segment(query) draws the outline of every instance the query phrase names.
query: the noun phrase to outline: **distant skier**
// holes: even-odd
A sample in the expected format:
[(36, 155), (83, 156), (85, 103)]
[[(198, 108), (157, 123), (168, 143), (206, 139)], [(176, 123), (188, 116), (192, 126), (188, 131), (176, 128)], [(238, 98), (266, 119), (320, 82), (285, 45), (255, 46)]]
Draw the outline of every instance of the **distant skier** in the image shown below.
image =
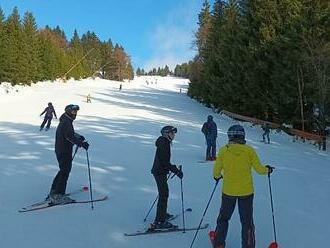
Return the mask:
[(229, 222), (235, 208), (236, 202), (237, 200), (242, 228), (241, 232), (242, 242), (242, 248), (255, 248), (255, 229), (253, 221), (253, 202), (254, 192), (252, 174), (251, 170), (252, 168), (259, 174), (266, 175), (273, 172), (273, 168), (267, 165), (263, 167), (254, 149), (250, 146), (246, 145), (244, 128), (239, 125), (232, 125), (227, 132), (229, 141), (228, 144), (220, 148), (214, 167), (213, 176), (217, 182), (223, 176), (222, 198), (220, 212), (217, 221), (217, 226), (215, 232), (214, 248), (224, 248), (226, 244), (226, 239)]
[(122, 84), (120, 84), (119, 89), (120, 92), (122, 89)]
[(215, 122), (213, 120), (213, 116), (211, 115), (210, 114), (207, 118), (207, 122), (204, 123), (201, 130), (205, 136), (207, 146), (206, 153), (206, 160), (211, 161), (215, 160), (216, 158), (216, 148), (217, 130), (217, 126)]
[(167, 220), (173, 216), (167, 213), (167, 206), (169, 191), (167, 180), (169, 172), (170, 171), (175, 174), (181, 179), (183, 178), (183, 174), (182, 170), (179, 170), (176, 165), (171, 164), (170, 160), (171, 156), (170, 146), (177, 132), (177, 128), (170, 126), (166, 126), (161, 129), (161, 136), (157, 140), (155, 144), (157, 148), (156, 151), (153, 166), (151, 172), (155, 179), (157, 185), (158, 191), (158, 200), (156, 217), (152, 227), (156, 229), (172, 228), (175, 226)]
[(40, 127), (40, 131), (43, 130), (44, 127), (47, 122), (46, 129), (44, 130), (48, 131), (50, 127), (53, 116), (53, 113), (55, 117), (57, 120), (57, 116), (53, 106), (51, 102), (49, 102), (47, 107), (45, 109), (40, 115), (41, 117), (44, 113), (45, 114), (44, 119)]
[(76, 118), (79, 107), (80, 106), (71, 104), (65, 107), (65, 111), (60, 118), (60, 122), (58, 126), (56, 131), (55, 144), (55, 151), (56, 155), (59, 165), (59, 170), (53, 181), (48, 199), (49, 199), (51, 203), (58, 204), (72, 202), (71, 198), (65, 195), (67, 183), (71, 169), (72, 165), (72, 155), (73, 145), (77, 145), (78, 147), (82, 147), (86, 150), (88, 150), (89, 144), (86, 142), (84, 137), (74, 132), (73, 122)]
[(89, 93), (86, 98), (86, 102), (89, 103), (91, 103), (91, 95)]
[(264, 132), (262, 136), (263, 136), (263, 142), (267, 141), (265, 139), (266, 136), (267, 138), (268, 144), (270, 144), (270, 135), (269, 137), (270, 131), (270, 125), (267, 123), (263, 125), (262, 128)]

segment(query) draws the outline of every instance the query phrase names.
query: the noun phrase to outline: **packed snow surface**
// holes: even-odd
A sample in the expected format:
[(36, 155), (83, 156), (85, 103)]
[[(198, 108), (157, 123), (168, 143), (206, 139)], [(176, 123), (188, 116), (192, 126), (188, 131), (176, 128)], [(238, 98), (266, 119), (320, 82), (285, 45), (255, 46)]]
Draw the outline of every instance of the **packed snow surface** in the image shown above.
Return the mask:
[[(144, 248), (148, 247), (167, 248), (189, 248), (194, 232), (149, 235), (136, 237), (125, 237), (123, 233), (144, 229), (156, 217), (154, 208), (145, 224), (143, 220), (150, 206), (157, 195), (157, 189), (150, 171), (154, 157), (155, 147), (154, 143), (163, 125), (174, 125), (179, 129), (172, 147), (172, 163), (183, 166), (184, 176), (183, 183), (185, 208), (191, 207), (193, 212), (185, 214), (186, 227), (197, 227), (215, 183), (212, 176), (213, 162), (201, 163), (205, 156), (205, 141), (200, 129), (209, 114), (213, 115), (219, 130), (218, 147), (227, 143), (226, 131), (229, 126), (238, 122), (214, 112), (186, 96), (188, 81), (184, 79), (165, 77), (139, 77), (131, 81), (122, 83), (123, 89), (119, 91), (120, 82), (97, 79), (61, 82), (41, 82), (29, 87), (12, 87), (8, 84), (0, 85), (0, 171), (0, 232), (2, 248), (93, 248)], [(320, 151), (308, 142), (292, 142), (292, 137), (282, 133), (271, 132), (271, 144), (260, 143), (262, 131), (260, 127), (245, 123), (241, 123), (246, 129), (247, 143), (255, 148), (263, 163), (275, 166), (277, 170), (271, 175), (278, 246), (285, 248), (328, 248), (328, 237), (330, 233), (330, 159), (329, 152)], [(54, 150), (54, 136), (58, 120), (54, 119), (50, 131), (38, 131), (43, 118), (39, 116), (48, 102), (52, 102), (59, 118), (67, 104), (74, 103), (81, 107), (74, 125), (76, 132), (84, 135), (90, 144), (89, 154), (94, 197), (109, 195), (108, 201), (96, 203), (93, 211), (89, 204), (60, 206), (35, 212), (19, 213), (21, 207), (45, 199), (58, 168)], [(260, 176), (254, 173), (255, 194), (254, 203), (254, 220), (256, 228), (256, 248), (266, 248), (274, 238), (267, 176)], [(66, 191), (71, 191), (89, 185), (85, 150), (79, 150), (74, 162)], [(220, 205), (221, 181), (203, 222), (210, 224), (210, 229), (199, 231), (194, 247), (203, 248), (210, 247), (207, 232), (215, 227)], [(176, 177), (170, 180), (169, 213), (180, 213), (181, 207), (180, 180)], [(236, 208), (229, 227), (227, 247), (240, 248), (240, 222)], [(89, 199), (89, 192), (76, 195), (77, 199)], [(90, 93), (93, 103), (86, 103), (86, 97)], [(182, 226), (180, 218), (173, 222)]]

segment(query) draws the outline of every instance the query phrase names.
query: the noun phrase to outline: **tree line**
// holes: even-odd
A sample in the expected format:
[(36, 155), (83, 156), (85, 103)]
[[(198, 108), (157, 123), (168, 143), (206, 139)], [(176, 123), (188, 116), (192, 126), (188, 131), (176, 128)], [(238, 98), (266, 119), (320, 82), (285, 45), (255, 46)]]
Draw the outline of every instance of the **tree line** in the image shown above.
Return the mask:
[(106, 79), (116, 80), (133, 79), (134, 73), (130, 58), (121, 45), (117, 44), (113, 45), (111, 38), (107, 41), (101, 41), (95, 33), (89, 31), (80, 37), (75, 29), (72, 39), (68, 40), (64, 32), (59, 26), (52, 28), (48, 26), (38, 29), (35, 18), (32, 13), (26, 12), (22, 20), (16, 6), (10, 15), (6, 19), (3, 11), (0, 6), (0, 82), (11, 82), (13, 85), (18, 84), (29, 84), (44, 80), (54, 80), (60, 78), (64, 79), (71, 78), (80, 79), (95, 76), (99, 76)]
[(188, 94), (199, 101), (218, 110), (224, 109), (241, 114), (276, 122), (290, 124), (303, 130), (318, 130), (324, 134), (326, 126), (329, 122), (330, 110), (330, 4), (329, 0), (232, 0), (216, 0), (212, 6), (205, 0), (198, 16), (198, 28), (195, 34), (195, 45), (198, 53), (192, 61), (180, 66), (180, 74), (189, 77), (191, 82), (189, 86)]
[(173, 72), (169, 69), (168, 65), (166, 65), (163, 67), (154, 68), (148, 71), (145, 71), (145, 70), (138, 67), (136, 71), (136, 75), (141, 76), (141, 75), (158, 76), (164, 76), (173, 75)]

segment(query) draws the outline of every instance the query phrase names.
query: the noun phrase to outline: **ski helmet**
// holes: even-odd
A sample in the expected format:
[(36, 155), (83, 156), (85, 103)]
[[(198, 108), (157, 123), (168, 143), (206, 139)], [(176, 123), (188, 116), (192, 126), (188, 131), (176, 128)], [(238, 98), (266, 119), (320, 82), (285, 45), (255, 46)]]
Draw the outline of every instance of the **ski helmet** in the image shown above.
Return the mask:
[(207, 119), (208, 121), (212, 121), (213, 120), (213, 116), (212, 115), (208, 115)]
[(162, 136), (167, 137), (169, 133), (177, 133), (177, 128), (176, 128), (172, 126), (164, 126), (161, 130), (161, 132)]
[(50, 101), (48, 104), (49, 107), (53, 105), (52, 104)]
[(71, 113), (71, 111), (78, 111), (80, 109), (78, 105), (72, 104), (68, 105), (65, 107), (65, 112), (67, 113)]
[(245, 141), (245, 132), (244, 128), (240, 125), (233, 125), (228, 129), (227, 133), (229, 141), (233, 141), (238, 140)]

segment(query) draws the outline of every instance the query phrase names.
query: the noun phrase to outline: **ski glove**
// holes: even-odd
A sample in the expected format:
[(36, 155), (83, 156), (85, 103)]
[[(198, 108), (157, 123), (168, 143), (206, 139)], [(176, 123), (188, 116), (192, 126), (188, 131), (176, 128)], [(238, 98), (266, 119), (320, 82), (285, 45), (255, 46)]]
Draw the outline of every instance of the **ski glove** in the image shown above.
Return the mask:
[(264, 166), (267, 168), (268, 168), (268, 174), (271, 174), (275, 168), (269, 165)]
[(89, 143), (85, 141), (84, 143), (83, 141), (81, 146), (86, 150), (88, 150), (89, 146)]
[(178, 170), (176, 174), (181, 180), (183, 178), (183, 174), (182, 170)]

